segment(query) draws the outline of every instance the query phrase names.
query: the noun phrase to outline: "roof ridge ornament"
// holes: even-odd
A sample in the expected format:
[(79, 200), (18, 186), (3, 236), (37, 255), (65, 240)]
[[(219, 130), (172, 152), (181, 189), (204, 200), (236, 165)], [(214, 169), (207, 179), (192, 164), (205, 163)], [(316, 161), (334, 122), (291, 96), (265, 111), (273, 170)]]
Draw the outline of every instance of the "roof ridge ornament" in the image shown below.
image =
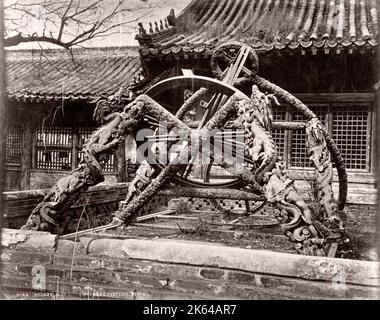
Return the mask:
[(144, 35), (148, 34), (147, 33), (145, 28), (144, 27), (142, 22), (139, 22), (138, 24), (139, 30), (139, 34)]
[(175, 13), (174, 9), (171, 9), (169, 15), (167, 17), (168, 25), (171, 26), (175, 26), (176, 20)]

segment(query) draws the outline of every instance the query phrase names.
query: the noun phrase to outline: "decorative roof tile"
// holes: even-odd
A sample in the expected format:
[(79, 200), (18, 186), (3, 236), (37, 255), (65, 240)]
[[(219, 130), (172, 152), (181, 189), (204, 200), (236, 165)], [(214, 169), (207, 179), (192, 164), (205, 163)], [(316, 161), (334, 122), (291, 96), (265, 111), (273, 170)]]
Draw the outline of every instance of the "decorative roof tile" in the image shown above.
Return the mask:
[(178, 47), (186, 47), (186, 52), (193, 50), (195, 46), (204, 45), (211, 49), (226, 40), (239, 40), (250, 44), (257, 49), (267, 51), (273, 50), (317, 48), (334, 47), (341, 44), (345, 47), (351, 48), (364, 46), (364, 48), (377, 46), (378, 19), (379, 1), (375, 0), (211, 0), (194, 0), (178, 15), (170, 29), (170, 38), (164, 36), (165, 30), (156, 33), (143, 35), (153, 41), (139, 41), (142, 47), (147, 46), (160, 50), (149, 53), (155, 55), (171, 49), (175, 53), (179, 53)]
[[(42, 99), (47, 100), (91, 100), (96, 97), (101, 96), (109, 96), (117, 91), (122, 86), (126, 88), (134, 84), (141, 70), (140, 58), (135, 54), (132, 57), (124, 52), (115, 53), (107, 51), (106, 53), (98, 51), (75, 56), (74, 59), (56, 50), (53, 54), (34, 54), (30, 51), (21, 53), (7, 51), (6, 61), (7, 73), (7, 85), (6, 89), (9, 98), (13, 99), (36, 100)], [(126, 89), (123, 98), (129, 100), (128, 93)]]

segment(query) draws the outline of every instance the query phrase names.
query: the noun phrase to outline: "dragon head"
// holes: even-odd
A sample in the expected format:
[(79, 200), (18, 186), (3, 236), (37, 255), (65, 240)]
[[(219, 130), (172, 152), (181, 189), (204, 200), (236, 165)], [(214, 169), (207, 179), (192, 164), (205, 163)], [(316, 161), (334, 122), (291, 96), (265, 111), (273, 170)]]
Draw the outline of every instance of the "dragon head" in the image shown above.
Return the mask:
[(122, 103), (121, 99), (123, 95), (124, 89), (122, 85), (117, 92), (108, 97), (98, 97), (96, 98), (92, 101), (89, 103), (96, 103), (96, 106), (93, 114), (93, 118), (97, 123), (102, 124), (103, 124), (105, 119), (107, 115), (113, 112), (119, 111), (122, 107)]
[(144, 105), (143, 101), (139, 100), (139, 98), (137, 98), (132, 102), (130, 103), (125, 106), (122, 113), (120, 114), (123, 120), (123, 126), (129, 131), (133, 130), (142, 120), (144, 115), (143, 109)]

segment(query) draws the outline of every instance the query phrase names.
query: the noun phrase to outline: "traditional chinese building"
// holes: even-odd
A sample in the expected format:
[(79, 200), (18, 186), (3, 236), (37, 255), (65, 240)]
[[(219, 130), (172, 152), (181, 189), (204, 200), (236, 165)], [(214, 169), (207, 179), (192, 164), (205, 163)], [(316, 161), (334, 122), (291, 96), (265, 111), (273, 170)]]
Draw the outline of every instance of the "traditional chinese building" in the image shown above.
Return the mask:
[[(141, 80), (140, 60), (136, 51), (130, 48), (118, 49), (109, 48), (105, 49), (74, 50), (73, 57), (63, 50), (35, 51), (7, 51), (6, 63), (7, 67), (7, 89), (9, 108), (9, 130), (6, 148), (6, 190), (19, 190), (45, 188), (51, 187), (57, 179), (75, 168), (81, 159), (81, 150), (83, 142), (98, 125), (93, 120), (92, 114), (95, 106), (91, 101), (102, 96), (110, 96), (123, 87), (124, 91), (122, 99), (128, 102), (132, 99), (127, 88)], [(105, 169), (106, 173), (106, 180), (116, 182), (125, 180), (124, 152), (120, 152), (111, 158)]]

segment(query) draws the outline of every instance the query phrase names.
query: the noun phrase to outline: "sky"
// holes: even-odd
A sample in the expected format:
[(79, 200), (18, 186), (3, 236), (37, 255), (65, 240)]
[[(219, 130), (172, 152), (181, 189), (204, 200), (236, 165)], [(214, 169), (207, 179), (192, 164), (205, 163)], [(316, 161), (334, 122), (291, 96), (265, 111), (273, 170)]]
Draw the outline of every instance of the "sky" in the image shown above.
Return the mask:
[[(149, 13), (140, 20), (147, 29), (149, 21), (164, 20), (172, 8), (175, 10), (175, 14), (177, 15), (189, 4), (191, 0), (124, 0), (124, 6), (130, 8), (134, 8), (137, 6), (144, 7), (138, 11), (128, 12), (121, 14), (114, 19), (117, 21), (128, 21)], [(94, 39), (82, 44), (86, 47), (108, 47), (113, 46), (120, 47), (125, 46), (138, 45), (138, 42), (134, 39), (137, 32), (137, 22), (132, 22), (132, 23), (118, 27), (113, 34), (104, 38)], [(43, 23), (35, 19), (24, 21), (24, 27), (19, 28), (23, 34), (34, 34), (32, 33), (42, 34)], [(17, 46), (9, 47), (9, 49), (23, 49), (40, 48), (40, 44), (36, 43), (23, 43)], [(103, 0), (101, 4), (108, 8), (112, 8), (117, 4), (118, 0)], [(47, 0), (21, 0), (24, 2), (36, 3), (38, 1), (42, 3)], [(5, 4), (13, 3), (20, 0), (5, 0)], [(48, 48), (53, 48), (56, 46), (51, 45), (47, 45)]]

